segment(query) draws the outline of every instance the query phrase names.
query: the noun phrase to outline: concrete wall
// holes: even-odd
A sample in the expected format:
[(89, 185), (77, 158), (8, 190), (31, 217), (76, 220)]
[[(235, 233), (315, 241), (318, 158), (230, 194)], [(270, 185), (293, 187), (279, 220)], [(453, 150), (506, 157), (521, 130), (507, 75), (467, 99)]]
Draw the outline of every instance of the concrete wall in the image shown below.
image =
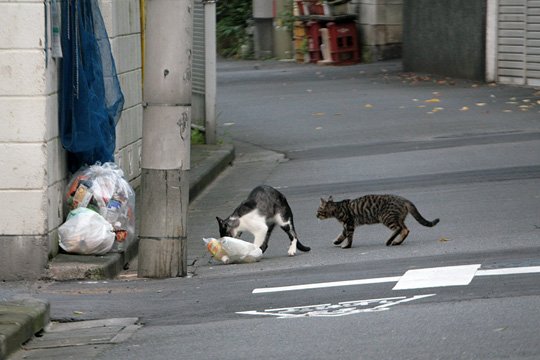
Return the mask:
[[(0, 258), (0, 280), (35, 279), (43, 275), (49, 257), (58, 252), (57, 229), (63, 220), (62, 202), (67, 177), (66, 156), (59, 139), (58, 124), (58, 76), (59, 64), (46, 50), (45, 6), (43, 0), (0, 0), (0, 137)], [(126, 99), (125, 108), (117, 128), (117, 161), (133, 184), (137, 185), (140, 174), (140, 151), (142, 128), (139, 0), (101, 0), (103, 16), (107, 25), (122, 87)]]
[(142, 79), (140, 7), (140, 0), (100, 0), (102, 13), (109, 37), (119, 79), (125, 99), (124, 108), (117, 126), (115, 162), (123, 169), (125, 177), (129, 180), (133, 187), (139, 187), (141, 173), (140, 166), (142, 139), (142, 120), (143, 116), (142, 103)]
[(57, 62), (45, 56), (45, 8), (42, 1), (13, 2), (0, 0), (0, 79), (0, 204), (0, 279), (13, 279), (34, 277), (42, 272), (48, 261), (48, 249), (52, 247), (49, 235), (60, 223), (62, 214), (54, 211), (60, 207), (66, 167), (58, 136), (58, 126), (49, 119), (57, 118), (58, 100)]
[(359, 37), (360, 45), (362, 49), (363, 62), (370, 62), (401, 57), (402, 31), (402, 12), (403, 0), (354, 0), (349, 6), (358, 16), (357, 22), (360, 36)]
[(404, 0), (403, 23), (404, 30), (403, 37), (403, 65), (405, 71), (433, 73), (447, 76), (479, 80), (484, 80), (485, 72), (485, 34), (486, 0)]

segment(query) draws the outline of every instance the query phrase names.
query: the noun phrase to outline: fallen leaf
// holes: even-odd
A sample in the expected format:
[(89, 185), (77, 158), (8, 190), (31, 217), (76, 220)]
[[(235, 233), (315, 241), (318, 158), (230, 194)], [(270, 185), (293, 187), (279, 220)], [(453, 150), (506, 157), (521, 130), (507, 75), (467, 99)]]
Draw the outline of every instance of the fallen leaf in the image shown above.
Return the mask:
[(437, 98), (433, 98), (431, 99), (425, 100), (426, 103), (439, 103), (440, 101), (441, 100)]
[(522, 102), (526, 103), (530, 103), (532, 101), (529, 99), (523, 99)]
[(465, 106), (464, 106), (459, 110), (462, 111), (468, 111), (469, 109), (469, 107)]
[(73, 314), (76, 315), (82, 315), (85, 313), (81, 311), (73, 311)]
[(486, 105), (486, 103), (483, 103), (479, 102), (481, 103), (476, 103), (476, 106), (482, 107)]
[(424, 108), (427, 106), (425, 105), (418, 105), (417, 108)]
[(236, 124), (233, 122), (227, 122), (222, 125), (227, 127), (228, 126), (232, 126)]
[(445, 237), (442, 237), (437, 241), (442, 242), (446, 242), (450, 241), (449, 239)]
[(373, 105), (371, 104), (365, 104), (364, 107), (367, 108), (373, 108)]
[(316, 127), (315, 130), (320, 130), (324, 129), (320, 126), (318, 127)]
[(502, 111), (506, 113), (511, 113), (512, 111), (513, 110), (506, 109)]
[(323, 112), (318, 112), (314, 113), (311, 115), (316, 116), (320, 117), (325, 115), (325, 113)]

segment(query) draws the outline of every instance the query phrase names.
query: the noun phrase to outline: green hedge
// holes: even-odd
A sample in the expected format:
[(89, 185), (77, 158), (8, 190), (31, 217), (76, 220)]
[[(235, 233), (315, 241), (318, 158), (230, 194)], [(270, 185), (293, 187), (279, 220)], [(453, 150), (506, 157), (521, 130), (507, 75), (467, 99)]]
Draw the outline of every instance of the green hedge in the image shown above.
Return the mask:
[(217, 22), (216, 34), (217, 40), (217, 51), (219, 55), (226, 57), (238, 57), (241, 52), (241, 46), (247, 42), (246, 28), (248, 25), (248, 21), (252, 16), (252, 0), (222, 0), (217, 2), (216, 12)]

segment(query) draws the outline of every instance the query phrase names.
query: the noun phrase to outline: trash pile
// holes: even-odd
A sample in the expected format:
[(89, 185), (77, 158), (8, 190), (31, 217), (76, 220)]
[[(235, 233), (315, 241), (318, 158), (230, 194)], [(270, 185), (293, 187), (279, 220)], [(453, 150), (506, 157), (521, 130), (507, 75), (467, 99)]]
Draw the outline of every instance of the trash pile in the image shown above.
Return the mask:
[(209, 252), (212, 254), (213, 258), (225, 264), (236, 263), (250, 263), (257, 262), (261, 259), (263, 254), (261, 249), (253, 244), (242, 240), (230, 237), (223, 237), (218, 239), (212, 238), (203, 238)]
[(110, 162), (82, 168), (74, 174), (67, 188), (66, 201), (69, 212), (66, 221), (59, 229), (59, 246), (67, 252), (88, 255), (102, 255), (111, 251), (124, 251), (126, 242), (132, 241), (135, 235), (135, 194), (129, 183), (124, 179), (122, 170), (115, 164)]

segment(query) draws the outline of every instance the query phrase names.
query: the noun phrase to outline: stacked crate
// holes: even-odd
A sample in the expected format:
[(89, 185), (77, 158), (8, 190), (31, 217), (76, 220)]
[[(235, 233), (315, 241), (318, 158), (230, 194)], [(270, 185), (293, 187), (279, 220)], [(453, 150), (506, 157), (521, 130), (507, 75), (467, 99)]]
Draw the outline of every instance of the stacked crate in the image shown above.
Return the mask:
[[(325, 1), (310, 0), (298, 1), (295, 1), (295, 10), (296, 14), (301, 21), (295, 23), (295, 40), (296, 58), (298, 62), (306, 62), (341, 65), (356, 63), (360, 61), (360, 52), (358, 44), (358, 39), (355, 20), (356, 16), (346, 14), (345, 7), (341, 6), (337, 8), (327, 5)], [(321, 51), (321, 45), (324, 48), (324, 52)], [(320, 36), (323, 29), (324, 36)]]

